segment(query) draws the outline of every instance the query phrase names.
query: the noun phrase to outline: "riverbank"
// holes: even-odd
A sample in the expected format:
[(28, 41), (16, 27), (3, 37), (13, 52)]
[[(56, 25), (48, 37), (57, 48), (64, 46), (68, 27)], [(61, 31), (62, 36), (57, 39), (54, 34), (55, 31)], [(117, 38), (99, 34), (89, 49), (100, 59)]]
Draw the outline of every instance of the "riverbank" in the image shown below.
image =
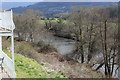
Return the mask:
[(36, 59), (41, 65), (41, 62), (46, 63), (47, 66), (44, 66), (44, 70), (45, 69), (51, 72), (51, 71), (55, 72), (54, 71), (57, 73), (60, 73), (65, 75), (70, 78), (102, 78), (103, 76), (101, 73), (93, 70), (89, 67), (91, 65), (89, 64), (81, 64), (77, 62), (70, 59), (66, 59), (64, 56), (54, 52), (51, 52), (47, 54), (42, 53), (42, 54), (35, 55), (34, 57), (40, 57)]
[[(43, 66), (40, 66), (44, 69), (43, 70), (49, 74), (55, 73), (52, 75), (56, 74), (61, 75), (63, 76), (58, 76), (61, 78), (65, 76), (68, 78), (101, 78), (104, 76), (101, 73), (93, 70), (89, 67), (91, 65), (89, 64), (81, 64), (70, 59), (66, 59), (66, 57), (58, 53), (54, 52), (49, 52), (45, 53), (41, 52), (39, 54), (36, 50), (36, 47), (33, 47), (30, 43), (23, 41), (20, 42), (16, 41), (15, 42), (15, 53), (19, 54), (32, 59), (36, 61), (41, 65)], [(4, 43), (4, 49), (6, 49), (9, 53), (10, 51), (10, 41), (8, 40), (4, 40), (3, 45)], [(50, 78), (55, 78), (51, 76), (50, 76)], [(26, 64), (29, 65), (31, 64)]]

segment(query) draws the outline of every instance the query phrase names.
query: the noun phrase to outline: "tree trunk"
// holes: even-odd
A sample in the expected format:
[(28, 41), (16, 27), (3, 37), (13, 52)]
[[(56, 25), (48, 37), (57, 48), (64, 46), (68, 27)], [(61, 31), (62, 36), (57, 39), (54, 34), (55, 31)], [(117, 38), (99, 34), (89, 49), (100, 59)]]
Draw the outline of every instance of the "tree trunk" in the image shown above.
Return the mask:
[(92, 57), (92, 38), (91, 40), (92, 35), (93, 25), (91, 22), (91, 27), (89, 33), (89, 38), (88, 51), (88, 64), (91, 59)]
[(81, 59), (81, 63), (84, 63), (84, 56), (83, 45), (82, 34), (82, 30), (80, 26), (79, 26), (80, 38), (80, 42), (79, 40), (80, 44), (80, 49)]

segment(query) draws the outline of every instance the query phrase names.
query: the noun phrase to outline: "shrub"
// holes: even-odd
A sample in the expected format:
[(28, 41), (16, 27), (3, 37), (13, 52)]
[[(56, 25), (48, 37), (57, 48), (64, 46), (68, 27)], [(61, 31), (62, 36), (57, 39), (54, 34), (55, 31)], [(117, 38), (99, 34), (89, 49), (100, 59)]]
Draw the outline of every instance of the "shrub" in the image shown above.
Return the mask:
[(37, 47), (39, 47), (38, 51), (39, 53), (42, 52), (49, 52), (47, 51), (53, 52), (53, 51), (57, 52), (57, 49), (53, 47), (53, 46), (49, 44), (45, 44), (43, 41), (39, 41), (37, 44)]

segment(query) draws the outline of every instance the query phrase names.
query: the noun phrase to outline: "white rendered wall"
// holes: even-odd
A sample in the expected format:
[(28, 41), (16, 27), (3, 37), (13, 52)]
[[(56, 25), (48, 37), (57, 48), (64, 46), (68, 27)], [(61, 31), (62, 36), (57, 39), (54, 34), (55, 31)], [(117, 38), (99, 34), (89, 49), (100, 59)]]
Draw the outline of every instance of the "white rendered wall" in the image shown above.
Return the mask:
[(0, 36), (0, 50), (2, 50), (2, 36)]

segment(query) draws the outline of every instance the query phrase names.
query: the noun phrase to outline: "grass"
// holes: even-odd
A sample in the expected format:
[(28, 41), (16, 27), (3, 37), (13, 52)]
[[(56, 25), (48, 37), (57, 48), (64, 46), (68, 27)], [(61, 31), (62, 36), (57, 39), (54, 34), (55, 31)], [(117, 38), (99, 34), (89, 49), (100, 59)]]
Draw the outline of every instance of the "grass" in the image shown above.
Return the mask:
[(15, 64), (17, 76), (17, 78), (22, 78), (20, 77), (27, 78), (44, 78), (48, 76), (46, 76), (47, 74), (40, 66), (36, 61), (26, 57), (19, 54), (16, 54), (15, 57)]
[(3, 49), (3, 52), (6, 54), (12, 59), (12, 54), (10, 54), (7, 50)]
[[(51, 73), (53, 72), (49, 73), (44, 70), (43, 71), (42, 65), (41, 65), (36, 61), (27, 57), (24, 56), (20, 54), (15, 54), (15, 67), (17, 78), (64, 78), (64, 76), (59, 74)], [(8, 51), (4, 50), (3, 51), (11, 58), (11, 55)]]
[[(59, 22), (59, 20), (37, 20), (43, 23), (46, 21), (57, 22)], [(61, 21), (64, 23), (66, 23), (70, 21), (64, 20)]]

